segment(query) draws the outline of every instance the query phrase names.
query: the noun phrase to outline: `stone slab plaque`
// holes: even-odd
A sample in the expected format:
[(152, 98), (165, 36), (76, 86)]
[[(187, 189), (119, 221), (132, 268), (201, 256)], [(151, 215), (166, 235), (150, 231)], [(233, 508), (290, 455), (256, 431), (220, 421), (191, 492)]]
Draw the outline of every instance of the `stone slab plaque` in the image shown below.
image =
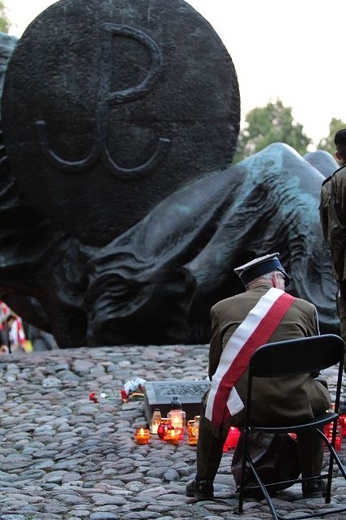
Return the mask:
[(181, 401), (183, 409), (186, 413), (186, 420), (192, 419), (196, 415), (200, 415), (201, 405), (201, 399), (204, 394), (210, 387), (210, 383), (208, 380), (194, 381), (186, 381), (169, 380), (165, 381), (145, 382), (144, 394), (145, 414), (149, 423), (152, 415), (155, 408), (159, 408), (163, 417), (167, 416), (170, 409), (170, 403), (175, 395)]

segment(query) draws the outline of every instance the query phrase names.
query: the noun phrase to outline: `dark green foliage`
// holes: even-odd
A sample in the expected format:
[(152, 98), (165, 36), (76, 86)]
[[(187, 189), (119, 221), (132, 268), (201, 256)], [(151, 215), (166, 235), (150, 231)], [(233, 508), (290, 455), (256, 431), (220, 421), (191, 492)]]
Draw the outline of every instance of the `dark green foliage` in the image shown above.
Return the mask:
[(339, 119), (333, 118), (332, 118), (330, 123), (329, 126), (329, 133), (328, 137), (324, 138), (321, 139), (318, 145), (318, 149), (327, 151), (328, 152), (332, 154), (334, 154), (335, 150), (334, 141), (334, 136), (338, 130), (345, 128), (346, 128), (346, 123)]
[(292, 107), (285, 107), (281, 101), (277, 99), (276, 103), (269, 102), (265, 107), (256, 107), (247, 114), (246, 121), (246, 127), (240, 132), (237, 149), (234, 162), (235, 163), (258, 152), (274, 142), (286, 143), (295, 149), (301, 155), (306, 154), (308, 145), (312, 143), (311, 139), (304, 134), (302, 125), (293, 120)]
[(0, 0), (0, 32), (7, 33), (8, 33), (10, 25), (10, 22), (7, 15), (7, 11), (3, 1)]

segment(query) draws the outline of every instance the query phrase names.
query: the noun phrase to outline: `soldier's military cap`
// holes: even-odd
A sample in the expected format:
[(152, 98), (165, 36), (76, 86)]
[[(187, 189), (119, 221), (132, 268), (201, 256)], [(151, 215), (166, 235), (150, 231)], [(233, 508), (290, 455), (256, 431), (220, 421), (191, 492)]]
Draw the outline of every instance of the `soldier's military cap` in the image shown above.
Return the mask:
[(244, 286), (253, 280), (268, 273), (272, 272), (276, 270), (281, 272), (285, 278), (285, 283), (289, 283), (290, 279), (288, 275), (282, 265), (279, 259), (279, 252), (269, 254), (256, 258), (251, 261), (244, 264), (234, 269), (234, 271), (239, 277)]

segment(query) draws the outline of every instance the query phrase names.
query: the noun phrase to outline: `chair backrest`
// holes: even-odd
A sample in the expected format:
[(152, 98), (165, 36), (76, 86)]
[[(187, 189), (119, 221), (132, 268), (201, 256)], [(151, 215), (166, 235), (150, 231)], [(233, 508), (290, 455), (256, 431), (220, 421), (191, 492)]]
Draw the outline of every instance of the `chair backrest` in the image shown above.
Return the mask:
[(313, 373), (343, 362), (345, 346), (341, 337), (333, 334), (324, 334), (324, 335), (305, 337), (297, 339), (266, 344), (258, 348), (251, 358), (249, 365), (249, 373), (253, 377), (282, 377), (296, 374)]

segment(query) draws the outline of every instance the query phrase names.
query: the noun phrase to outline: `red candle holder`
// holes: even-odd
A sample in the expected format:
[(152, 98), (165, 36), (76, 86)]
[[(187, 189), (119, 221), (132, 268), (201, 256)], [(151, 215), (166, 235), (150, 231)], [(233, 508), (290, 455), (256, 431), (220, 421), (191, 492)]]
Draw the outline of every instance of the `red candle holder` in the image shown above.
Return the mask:
[(189, 420), (188, 423), (187, 428), (188, 440), (188, 444), (191, 446), (196, 446), (198, 442), (199, 427), (199, 423), (196, 424), (195, 420)]
[(337, 451), (341, 450), (342, 444), (342, 439), (341, 435), (337, 435), (335, 441), (335, 450)]
[(178, 436), (179, 440), (183, 440), (185, 435), (185, 428), (183, 427), (174, 427), (174, 429), (176, 432)]
[(170, 444), (177, 445), (179, 441), (180, 433), (180, 432), (173, 427), (171, 428), (166, 430), (166, 432), (164, 436), (164, 441), (165, 441)]
[(342, 436), (346, 436), (346, 413), (341, 413), (339, 417), (339, 422)]
[[(340, 421), (338, 421), (335, 442), (335, 450), (337, 451), (341, 450), (342, 442), (342, 436), (341, 432)], [(333, 423), (330, 423), (324, 426), (324, 433), (330, 442), (332, 441), (333, 427)]]
[(162, 418), (161, 421), (160, 425), (158, 426), (157, 433), (158, 437), (162, 440), (164, 440), (165, 434), (166, 436), (168, 430), (174, 430), (174, 428), (168, 418)]
[(148, 429), (146, 428), (138, 428), (136, 431), (135, 435), (135, 439), (136, 443), (140, 445), (144, 445), (149, 443), (150, 435), (150, 433)]
[(223, 448), (223, 452), (227, 452), (229, 448), (230, 449), (235, 448), (238, 442), (240, 436), (240, 432), (238, 428), (236, 427), (231, 426), (229, 429), (228, 435), (224, 444)]

